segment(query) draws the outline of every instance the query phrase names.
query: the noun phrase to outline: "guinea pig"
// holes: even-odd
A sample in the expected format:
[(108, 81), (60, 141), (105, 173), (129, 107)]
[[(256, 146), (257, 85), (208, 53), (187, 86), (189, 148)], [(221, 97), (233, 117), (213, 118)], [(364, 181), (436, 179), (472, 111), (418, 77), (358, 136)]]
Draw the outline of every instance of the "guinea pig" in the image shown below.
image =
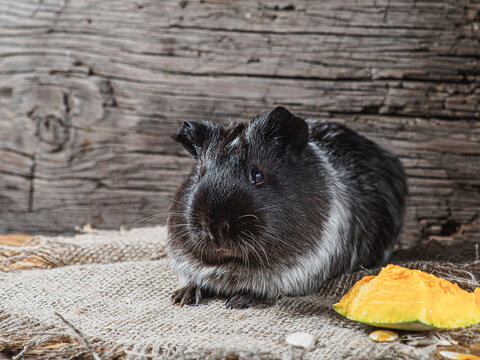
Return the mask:
[(172, 303), (194, 305), (209, 297), (225, 297), (227, 308), (242, 308), (272, 302), (279, 296), (292, 296), (312, 294), (327, 280), (342, 274), (384, 263), (389, 259), (403, 223), (407, 186), (405, 174), (401, 163), (395, 155), (343, 125), (331, 122), (322, 122), (296, 117), (284, 107), (278, 107), (261, 114), (248, 123), (238, 123), (225, 127), (209, 121), (185, 122), (174, 139), (184, 146), (194, 160), (193, 167), (176, 192), (169, 210), (167, 250), (173, 270), (178, 277), (180, 288), (172, 296)]

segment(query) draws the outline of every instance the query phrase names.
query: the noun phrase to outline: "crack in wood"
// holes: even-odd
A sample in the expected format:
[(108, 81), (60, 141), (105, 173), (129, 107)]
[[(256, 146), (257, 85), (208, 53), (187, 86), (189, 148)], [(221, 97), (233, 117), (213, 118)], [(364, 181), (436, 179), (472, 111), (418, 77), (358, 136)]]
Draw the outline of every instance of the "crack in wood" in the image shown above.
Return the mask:
[(18, 150), (18, 149), (9, 148), (4, 146), (2, 146), (1, 148), (0, 146), (0, 151), (4, 151), (14, 153), (14, 154), (22, 156), (27, 158), (32, 159), (34, 158), (34, 155), (26, 153), (26, 152)]
[[(424, 113), (409, 113), (401, 112), (402, 108), (400, 107), (389, 107), (395, 110), (399, 110), (398, 112), (392, 111), (384, 111), (376, 113), (371, 112), (362, 110), (358, 111), (327, 111), (331, 116), (340, 115), (379, 115), (386, 116), (394, 118), (406, 118), (417, 119), (422, 118), (432, 120), (439, 119), (437, 120), (454, 121), (459, 121), (458, 116), (454, 115), (450, 116), (437, 114), (432, 115)], [(462, 120), (475, 122), (479, 120), (477, 116), (462, 116)], [(372, 105), (376, 108), (378, 105)], [(475, 153), (473, 156), (477, 156)]]
[(35, 187), (34, 183), (35, 179), (36, 165), (36, 156), (34, 156), (31, 168), (30, 177), (29, 175), (30, 180), (30, 184), (28, 202), (28, 210), (26, 210), (30, 213), (33, 212), (34, 199)]
[[(341, 37), (364, 38), (383, 38), (386, 36), (382, 34), (349, 33), (341, 32), (323, 31), (287, 30), (289, 31), (271, 30), (255, 30), (235, 28), (236, 29), (221, 27), (211, 27), (203, 26), (185, 25), (176, 23), (178, 24), (170, 24), (167, 28), (187, 30), (195, 30), (213, 32), (240, 33), (253, 34), (278, 35), (289, 35), (298, 36), (315, 35), (324, 36)], [(388, 27), (390, 28), (400, 30), (417, 30), (440, 31), (445, 31), (445, 28), (416, 28), (396, 26)], [(404, 34), (400, 34), (397, 36), (389, 35), (393, 38), (406, 39), (416, 39), (421, 38), (421, 35)], [(359, 26), (359, 28), (370, 29), (382, 29), (382, 27), (373, 27)], [(352, 26), (349, 28), (353, 28), (356, 26)]]
[(66, 118), (68, 119), (68, 115), (69, 115), (71, 110), (70, 103), (70, 98), (69, 93), (65, 92), (63, 94), (63, 106), (64, 104)]
[[(343, 82), (363, 82), (373, 84), (378, 83), (380, 87), (384, 87), (386, 82), (391, 81), (397, 82), (401, 81), (405, 83), (444, 84), (463, 84), (468, 85), (477, 83), (478, 79), (467, 79), (465, 78), (456, 80), (450, 79), (443, 79), (423, 78), (418, 76), (414, 77), (407, 74), (397, 77), (384, 77), (380, 76), (376, 77), (362, 76), (339, 76), (333, 77), (292, 75), (270, 74), (254, 73), (256, 74), (242, 73), (206, 72), (173, 71), (162, 69), (161, 72), (167, 74), (194, 77), (217, 78), (242, 78), (265, 79), (276, 80), (274, 79), (288, 80), (319, 81), (340, 83)], [(97, 69), (91, 74), (93, 75), (107, 79), (127, 82), (147, 84), (161, 84), (161, 81), (137, 79), (99, 72)]]

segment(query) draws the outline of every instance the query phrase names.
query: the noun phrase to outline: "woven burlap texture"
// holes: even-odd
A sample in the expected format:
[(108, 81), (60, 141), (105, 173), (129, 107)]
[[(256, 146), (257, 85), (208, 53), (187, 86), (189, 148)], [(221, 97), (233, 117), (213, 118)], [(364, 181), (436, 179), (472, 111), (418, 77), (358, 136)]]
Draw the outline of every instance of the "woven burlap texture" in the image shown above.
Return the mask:
[[(212, 300), (198, 306), (177, 307), (171, 304), (170, 296), (177, 287), (177, 281), (171, 270), (165, 253), (166, 231), (163, 226), (126, 231), (89, 233), (72, 237), (34, 238), (22, 249), (6, 246), (1, 247), (4, 272), (0, 273), (1, 288), (0, 297), (0, 345), (18, 356), (33, 354), (38, 358), (63, 358), (80, 357), (102, 359), (117, 357), (132, 359), (152, 358), (207, 359), (271, 359), (339, 359), (343, 358), (370, 359), (392, 358), (399, 359), (429, 359), (435, 354), (437, 343), (443, 339), (479, 340), (478, 327), (448, 332), (414, 333), (401, 333), (402, 341), (391, 343), (375, 343), (366, 336), (374, 328), (344, 319), (332, 310), (332, 306), (358, 279), (367, 274), (378, 273), (378, 269), (343, 276), (327, 283), (317, 294), (305, 297), (285, 297), (277, 300), (273, 306), (240, 310), (226, 309), (222, 300)], [(458, 283), (467, 290), (478, 285), (476, 278), (480, 273), (480, 262), (466, 263), (416, 262), (407, 266), (432, 272)], [(318, 338), (315, 349), (306, 351), (290, 347), (285, 340), (287, 335), (298, 331), (308, 332)]]

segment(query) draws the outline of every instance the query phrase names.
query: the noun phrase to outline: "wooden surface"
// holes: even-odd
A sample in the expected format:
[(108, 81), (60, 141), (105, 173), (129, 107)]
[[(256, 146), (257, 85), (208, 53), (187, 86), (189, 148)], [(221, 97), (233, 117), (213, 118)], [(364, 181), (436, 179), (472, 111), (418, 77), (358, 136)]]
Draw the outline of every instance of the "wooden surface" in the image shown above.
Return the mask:
[[(184, 151), (168, 137), (185, 120), (209, 119), (221, 122), (250, 120), (256, 113), (282, 103), (298, 115), (341, 121), (399, 154), (409, 174), (410, 194), (405, 231), (401, 241), (405, 244), (424, 242), (434, 237), (446, 240), (480, 240), (480, 88), (480, 2), (472, 0), (430, 1), (388, 0), (276, 1), (179, 0), (175, 1), (129, 0), (0, 0), (0, 232), (59, 233), (88, 222), (99, 228), (115, 228), (167, 210), (169, 199), (191, 162)], [(139, 226), (165, 221), (162, 217)]]

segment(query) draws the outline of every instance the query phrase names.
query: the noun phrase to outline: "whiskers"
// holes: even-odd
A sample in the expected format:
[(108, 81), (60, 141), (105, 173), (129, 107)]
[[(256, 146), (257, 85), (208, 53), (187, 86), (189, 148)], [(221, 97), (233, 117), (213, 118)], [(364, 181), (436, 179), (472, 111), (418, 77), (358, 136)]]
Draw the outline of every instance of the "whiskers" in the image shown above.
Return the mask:
[(260, 221), (256, 215), (252, 214), (244, 214), (246, 215), (239, 216), (237, 219), (237, 220), (248, 217), (252, 217), (256, 219), (257, 222), (261, 222)]
[(182, 217), (184, 214), (183, 210), (184, 204), (177, 200), (171, 197), (167, 196), (164, 198), (174, 205), (170, 207), (170, 211), (156, 213), (145, 217), (138, 220), (132, 223), (122, 225), (122, 229), (129, 230), (133, 228), (138, 225), (165, 225), (169, 217), (173, 216)]
[[(253, 245), (247, 240), (241, 236), (239, 236), (240, 241), (241, 239), (241, 244), (243, 244), (249, 247), (257, 260), (260, 266), (261, 267), (265, 269), (266, 268), (265, 264), (263, 260), (265, 259), (266, 263), (270, 267), (268, 256), (263, 246), (258, 241), (250, 231), (246, 230), (242, 230), (240, 234), (244, 236), (249, 240), (253, 241), (256, 246)], [(264, 256), (261, 255), (258, 249), (262, 250)], [(248, 253), (247, 256), (248, 258)]]

